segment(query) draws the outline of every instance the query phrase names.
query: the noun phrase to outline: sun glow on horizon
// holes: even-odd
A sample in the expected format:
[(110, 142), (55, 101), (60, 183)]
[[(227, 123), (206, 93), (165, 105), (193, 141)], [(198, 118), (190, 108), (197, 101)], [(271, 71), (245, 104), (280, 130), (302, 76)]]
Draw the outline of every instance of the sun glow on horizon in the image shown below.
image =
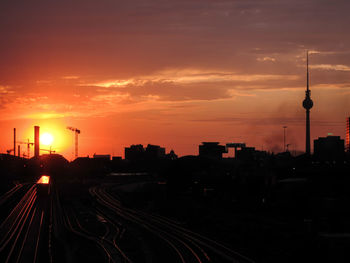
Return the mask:
[[(22, 127), (18, 125), (18, 136), (21, 140), (26, 141), (34, 142), (34, 126), (40, 126), (40, 150), (43, 151), (39, 154), (47, 154), (50, 150), (54, 153), (63, 155), (67, 157), (71, 155), (72, 150), (74, 146), (74, 141), (71, 132), (65, 128), (70, 124), (61, 119), (56, 119), (48, 120), (36, 119), (38, 120), (29, 121), (26, 123), (24, 123)], [(33, 156), (34, 152), (34, 146), (32, 145), (30, 149), (30, 156)], [(21, 132), (23, 129), (23, 133)]]

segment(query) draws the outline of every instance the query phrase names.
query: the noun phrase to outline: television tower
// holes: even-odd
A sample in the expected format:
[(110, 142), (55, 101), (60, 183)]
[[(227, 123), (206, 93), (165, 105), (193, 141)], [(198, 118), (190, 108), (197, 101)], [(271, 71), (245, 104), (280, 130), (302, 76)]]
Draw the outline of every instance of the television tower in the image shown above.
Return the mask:
[(309, 88), (309, 67), (308, 54), (308, 50), (306, 54), (307, 56), (307, 88), (305, 92), (305, 98), (303, 102), (303, 106), (306, 110), (306, 150), (305, 150), (307, 155), (310, 155), (311, 152), (310, 147), (310, 110), (313, 106), (313, 102), (311, 99), (311, 92)]

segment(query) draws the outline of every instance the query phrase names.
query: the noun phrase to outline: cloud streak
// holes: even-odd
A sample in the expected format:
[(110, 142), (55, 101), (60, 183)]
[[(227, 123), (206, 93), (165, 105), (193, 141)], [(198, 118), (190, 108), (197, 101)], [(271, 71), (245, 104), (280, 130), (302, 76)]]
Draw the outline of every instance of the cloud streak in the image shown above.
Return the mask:
[(315, 64), (317, 65), (310, 65), (310, 68), (313, 69), (327, 70), (344, 71), (350, 71), (350, 67), (346, 65), (339, 65), (323, 64), (317, 64), (319, 65)]
[(129, 79), (115, 80), (111, 80), (94, 83), (85, 84), (81, 84), (81, 86), (92, 86), (108, 88), (114, 87), (137, 86), (142, 86), (151, 83), (168, 83), (181, 84), (204, 83), (231, 82), (252, 82), (276, 80), (286, 80), (284, 81), (298, 80), (300, 76), (284, 74), (286, 75), (262, 74), (241, 74), (233, 72), (212, 70), (190, 69), (174, 69), (161, 71), (147, 76), (142, 76)]

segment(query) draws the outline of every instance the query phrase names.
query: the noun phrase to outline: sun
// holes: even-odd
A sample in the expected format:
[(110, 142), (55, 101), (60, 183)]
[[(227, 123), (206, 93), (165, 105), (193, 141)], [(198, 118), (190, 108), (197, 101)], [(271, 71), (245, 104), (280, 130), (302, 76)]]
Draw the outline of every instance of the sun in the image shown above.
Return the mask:
[(47, 146), (51, 145), (54, 139), (52, 135), (48, 133), (43, 133), (40, 137), (40, 143)]

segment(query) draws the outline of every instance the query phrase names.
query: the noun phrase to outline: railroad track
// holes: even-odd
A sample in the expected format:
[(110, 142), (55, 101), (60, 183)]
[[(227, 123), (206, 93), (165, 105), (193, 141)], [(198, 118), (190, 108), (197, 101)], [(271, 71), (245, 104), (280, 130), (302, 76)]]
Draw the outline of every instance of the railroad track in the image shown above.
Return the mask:
[[(84, 239), (92, 242), (96, 244), (100, 249), (105, 256), (105, 261), (111, 263), (118, 262), (133, 263), (130, 259), (120, 248), (117, 244), (117, 240), (123, 232), (120, 226), (115, 225), (115, 224), (110, 222), (106, 223), (98, 222), (104, 225), (105, 233), (102, 235), (97, 234), (90, 231), (85, 227), (83, 225), (82, 221), (74, 210), (70, 207), (65, 207), (60, 209), (60, 213), (62, 217), (62, 223), (66, 230)], [(94, 215), (98, 214), (97, 210)], [(98, 216), (102, 218), (102, 214)]]
[[(48, 261), (48, 258), (43, 254), (47, 255), (48, 247), (46, 243), (47, 239), (44, 235), (47, 235), (46, 224), (46, 212), (38, 197), (36, 185), (34, 183), (11, 211), (0, 225), (0, 262), (41, 262)], [(17, 185), (4, 195), (6, 199), (10, 199), (13, 195), (15, 193), (21, 189), (23, 185)], [(46, 253), (42, 253), (42, 251), (46, 251)]]
[(0, 206), (4, 204), (14, 196), (12, 195), (14, 195), (20, 191), (24, 185), (25, 184), (17, 184), (7, 192), (3, 194), (0, 198)]
[(118, 199), (107, 192), (106, 188), (100, 187), (93, 187), (89, 190), (91, 195), (95, 196), (99, 203), (113, 211), (119, 216), (138, 225), (159, 238), (166, 243), (176, 256), (178, 260), (177, 261), (182, 263), (189, 262), (196, 262), (200, 263), (205, 262), (214, 262), (220, 259), (220, 262), (235, 262), (252, 263), (254, 261), (229, 248), (221, 244), (216, 241), (177, 225), (174, 221), (168, 219), (157, 215), (152, 215), (139, 211), (123, 207)]

